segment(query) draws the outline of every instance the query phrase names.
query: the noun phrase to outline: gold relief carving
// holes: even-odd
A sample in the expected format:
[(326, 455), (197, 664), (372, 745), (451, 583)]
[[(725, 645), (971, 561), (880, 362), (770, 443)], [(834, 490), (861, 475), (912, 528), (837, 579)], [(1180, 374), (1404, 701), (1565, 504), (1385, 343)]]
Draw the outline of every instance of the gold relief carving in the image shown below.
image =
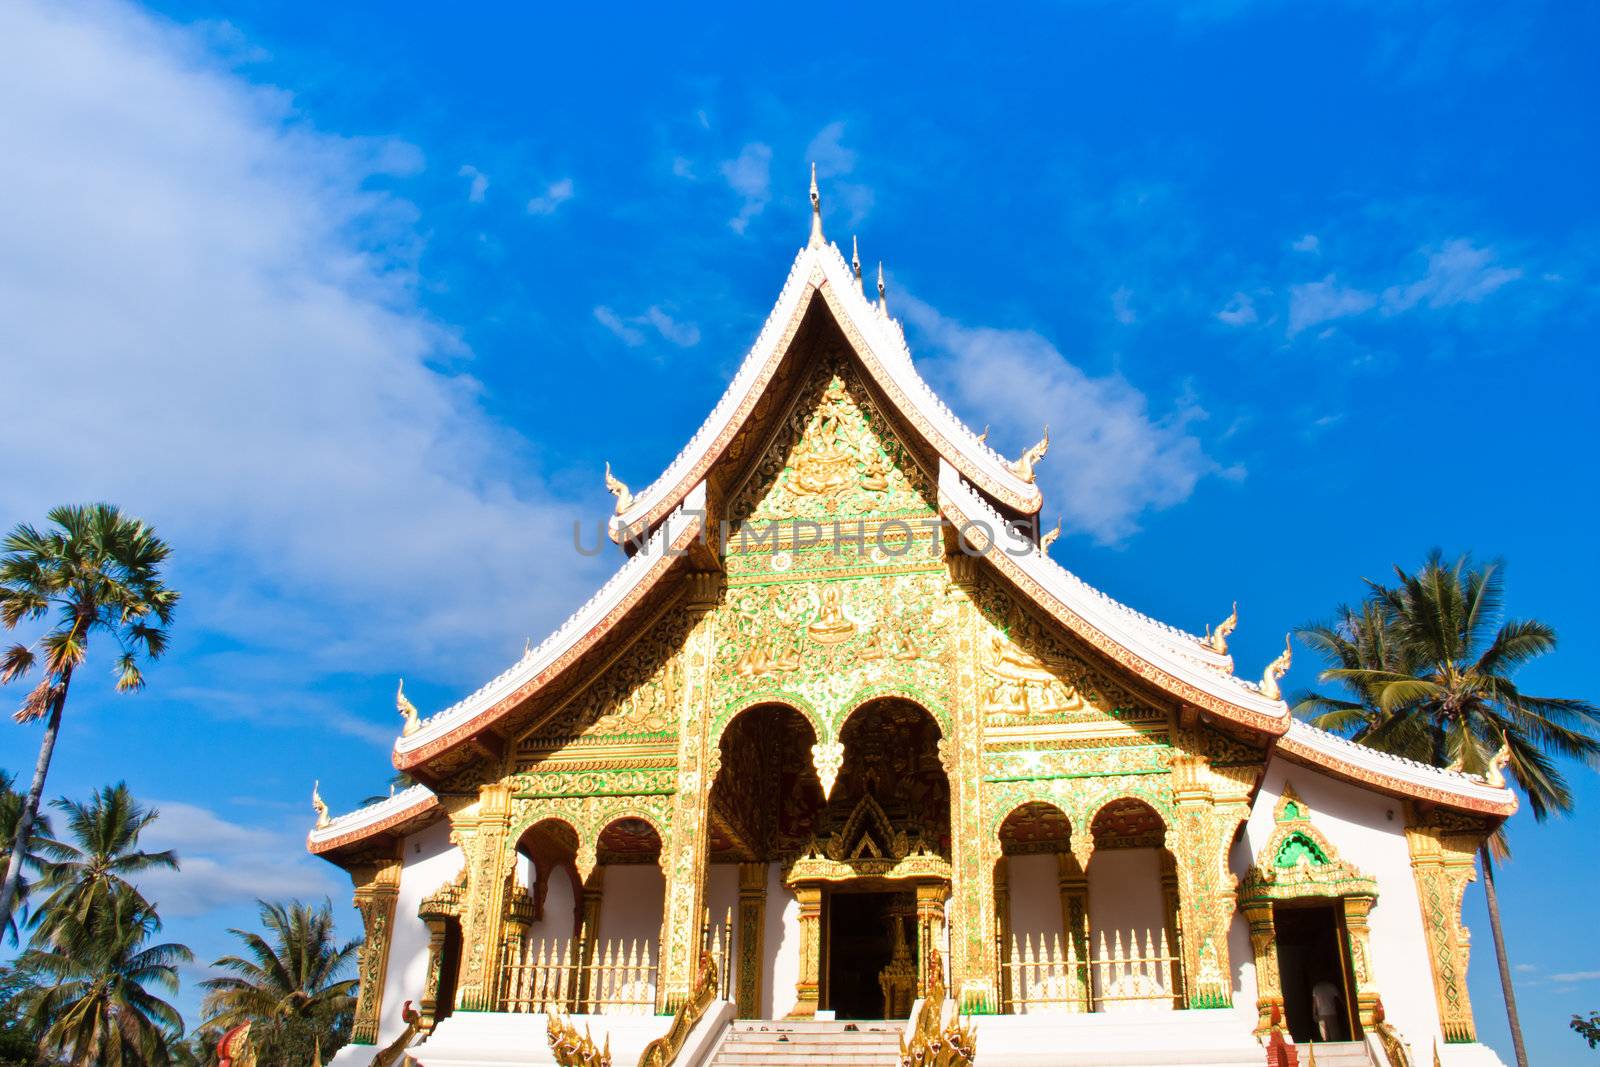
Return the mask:
[(503, 898), (513, 864), (514, 850), (505, 846), (511, 817), (510, 784), (498, 782), (482, 786), (475, 816), (462, 813), (471, 819), (471, 830), (460, 834), (468, 862), (467, 897), (462, 917), (463, 959), (457, 997), (458, 1006), (466, 1010), (493, 1010), (498, 984), (503, 918)]
[(1492, 827), (1487, 821), (1439, 809), (1423, 812), (1418, 804), (1408, 802), (1406, 835), (1429, 954), (1441, 1029), (1447, 1042), (1470, 1042), (1477, 1039), (1466, 982), (1471, 936), (1461, 920), (1461, 908), (1466, 886), (1477, 877), (1476, 853)]
[(936, 489), (891, 430), (846, 359), (822, 359), (801, 389), (791, 415), (756, 465), (751, 478), (731, 502), (728, 513), (735, 522), (795, 519), (830, 520), (869, 514), (902, 515), (931, 513)]
[[(680, 652), (689, 626), (689, 611), (681, 607), (667, 612), (620, 656), (606, 667), (581, 692), (536, 731), (539, 738), (671, 736), (678, 726), (677, 708), (683, 683)], [(525, 745), (534, 738), (524, 738)]]
[(811, 745), (813, 765), (822, 787), (824, 798), (829, 798), (844, 761), (844, 747), (841, 741), (829, 741)]
[(602, 764), (582, 769), (525, 772), (513, 779), (517, 797), (545, 797), (664, 794), (674, 792), (676, 773), (673, 767), (611, 768)]
[(763, 944), (767, 890), (768, 866), (765, 862), (739, 864), (739, 910), (738, 963), (736, 1000), (739, 1018), (758, 1018), (761, 1009)]

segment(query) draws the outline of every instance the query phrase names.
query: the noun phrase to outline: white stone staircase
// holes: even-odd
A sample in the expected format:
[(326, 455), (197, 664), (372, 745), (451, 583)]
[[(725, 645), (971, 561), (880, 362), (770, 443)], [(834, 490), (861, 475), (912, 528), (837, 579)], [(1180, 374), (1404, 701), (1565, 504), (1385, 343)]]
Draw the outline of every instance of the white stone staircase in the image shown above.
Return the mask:
[(728, 1029), (709, 1061), (709, 1067), (893, 1067), (898, 1059), (900, 1035), (904, 1032), (905, 1021), (738, 1020)]
[(1360, 1041), (1345, 1042), (1322, 1042), (1297, 1044), (1298, 1058), (1301, 1067), (1309, 1067), (1314, 1058), (1315, 1067), (1373, 1067), (1373, 1061), (1365, 1043)]

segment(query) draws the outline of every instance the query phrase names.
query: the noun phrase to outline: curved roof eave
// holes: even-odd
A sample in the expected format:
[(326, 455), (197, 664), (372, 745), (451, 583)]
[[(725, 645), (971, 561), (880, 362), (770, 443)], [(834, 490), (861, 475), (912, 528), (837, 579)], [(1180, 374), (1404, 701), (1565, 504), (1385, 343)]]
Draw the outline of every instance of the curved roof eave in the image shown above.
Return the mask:
[(702, 481), (648, 539), (643, 548), (624, 563), (593, 597), (536, 647), (528, 651), (517, 663), (464, 699), (422, 721), (414, 732), (401, 735), (394, 744), (393, 763), (401, 770), (410, 769), (475, 735), (543, 688), (602, 637), (644, 597), (703, 531), (706, 487)]
[(862, 292), (858, 281), (836, 246), (812, 244), (799, 251), (780, 295), (754, 343), (712, 412), (658, 479), (634, 495), (629, 506), (611, 519), (611, 536), (619, 543), (652, 527), (674, 508), (691, 487), (701, 481), (751, 413), (794, 338), (813, 293), (820, 293), (875, 382), (907, 420), (969, 479), (999, 502), (1024, 514), (1036, 514), (1043, 501), (1036, 484), (1015, 474), (1010, 462), (986, 444), (941, 401), (916, 370), (899, 323), (880, 313)]
[(329, 820), (325, 825), (313, 828), (307, 835), (307, 850), (315, 855), (327, 855), (426, 816), (439, 806), (436, 795), (424, 785), (415, 785), (382, 800)]

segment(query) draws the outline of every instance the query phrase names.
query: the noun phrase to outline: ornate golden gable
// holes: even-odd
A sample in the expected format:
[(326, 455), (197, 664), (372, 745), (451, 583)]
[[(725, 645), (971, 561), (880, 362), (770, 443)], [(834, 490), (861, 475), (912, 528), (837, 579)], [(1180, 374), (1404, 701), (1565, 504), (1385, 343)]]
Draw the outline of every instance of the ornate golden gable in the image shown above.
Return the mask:
[(1237, 890), (1242, 904), (1310, 897), (1336, 898), (1350, 896), (1377, 898), (1377, 884), (1375, 879), (1342, 859), (1333, 845), (1312, 823), (1309, 808), (1289, 784), (1285, 783), (1283, 792), (1274, 808), (1275, 828)]

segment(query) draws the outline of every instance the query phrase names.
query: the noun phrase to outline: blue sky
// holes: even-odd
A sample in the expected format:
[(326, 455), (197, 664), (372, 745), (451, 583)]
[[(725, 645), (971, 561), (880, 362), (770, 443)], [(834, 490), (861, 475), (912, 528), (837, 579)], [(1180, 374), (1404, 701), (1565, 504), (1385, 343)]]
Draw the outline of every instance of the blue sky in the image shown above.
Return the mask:
[[(1240, 670), (1259, 670), (1289, 630), (1360, 594), (1360, 581), (1439, 546), (1507, 557), (1513, 610), (1553, 622), (1564, 648), (1527, 673), (1529, 689), (1592, 698), (1597, 626), (1590, 532), (1600, 510), (1590, 465), (1596, 404), (1595, 9), (1579, 5), (1159, 3), (1070, 3), (978, 18), (965, 6), (608, 10), (242, 3), (24, 3), (0, 11), (0, 386), (7, 400), (0, 524), (39, 519), (52, 503), (106, 497), (153, 521), (177, 547), (173, 581), (186, 594), (171, 653), (139, 697), (111, 696), (108, 661), (75, 690), (50, 792), (77, 794), (119, 777), (164, 809), (158, 837), (182, 851), (185, 873), (155, 886), (173, 934), (215, 959), (256, 894), (348, 897), (343, 875), (300, 854), (313, 778), (338, 811), (384, 788), (396, 676), (426, 712), (478, 686), (582, 601), (616, 561), (575, 556), (570, 527), (605, 514), (604, 460), (637, 488), (660, 472), (709, 410), (769, 308), (806, 230), (806, 163), (819, 164), (829, 236), (885, 263), (892, 305), (929, 380), (1004, 451), (1019, 452), (1048, 420), (1056, 443), (1041, 472), (1048, 516), (1066, 520), (1056, 558), (1139, 610), (1196, 630), (1241, 602)], [(1539, 828), (1520, 815), (1502, 886), (1532, 1054), (1547, 1063), (1581, 1056), (1566, 1017), (1600, 1006), (1585, 869), (1600, 805), (1594, 774), (1573, 770), (1581, 815)], [(1470, 890), (1475, 1004), (1483, 1037), (1509, 1056), (1479, 890)], [(0, 765), (31, 767), (38, 730), (6, 726)], [(1309, 684), (1315, 668), (1302, 656), (1286, 684)]]

